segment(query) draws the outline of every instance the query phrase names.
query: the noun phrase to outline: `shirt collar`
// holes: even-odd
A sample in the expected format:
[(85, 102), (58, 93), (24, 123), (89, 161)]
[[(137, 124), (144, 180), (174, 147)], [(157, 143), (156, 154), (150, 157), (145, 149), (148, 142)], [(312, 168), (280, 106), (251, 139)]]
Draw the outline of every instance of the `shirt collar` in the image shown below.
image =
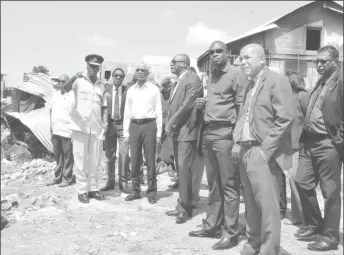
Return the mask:
[(139, 86), (137, 82), (136, 82), (134, 86), (136, 86), (134, 87), (138, 89), (141, 88), (147, 88), (148, 86), (149, 81), (148, 83), (148, 81), (146, 82), (142, 85), (142, 87)]
[(256, 83), (259, 78), (261, 77), (264, 71), (264, 67), (252, 80)]
[[(122, 88), (123, 84), (121, 84), (118, 88), (119, 92)], [(116, 86), (112, 84), (114, 92), (116, 90)]]
[(225, 66), (221, 69), (216, 69), (216, 68), (212, 70), (213, 73), (217, 73), (217, 72), (221, 71), (225, 73), (227, 73), (229, 68), (231, 65), (229, 61), (228, 61)]
[(181, 80), (188, 71), (189, 70), (185, 70), (178, 78), (178, 80)]

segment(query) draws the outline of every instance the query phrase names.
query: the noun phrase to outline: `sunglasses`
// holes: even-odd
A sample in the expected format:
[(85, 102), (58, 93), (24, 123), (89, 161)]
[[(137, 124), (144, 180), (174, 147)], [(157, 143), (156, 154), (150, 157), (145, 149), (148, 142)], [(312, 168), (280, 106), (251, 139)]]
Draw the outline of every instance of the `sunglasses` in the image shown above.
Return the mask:
[(312, 62), (316, 65), (318, 65), (320, 63), (322, 65), (324, 65), (333, 60), (323, 60), (319, 59), (321, 60), (318, 59), (316, 60), (315, 60)]
[(145, 72), (147, 70), (139, 68), (138, 68), (137, 67), (136, 72)]
[(177, 61), (173, 60), (172, 59), (171, 64), (174, 65), (177, 63), (185, 63), (185, 61)]
[(220, 54), (224, 52), (224, 50), (222, 49), (217, 49), (213, 50), (209, 50), (209, 54), (212, 55), (216, 54), (214, 53)]
[(114, 74), (113, 76), (117, 78), (122, 78), (123, 80), (124, 76), (125, 75), (118, 74)]

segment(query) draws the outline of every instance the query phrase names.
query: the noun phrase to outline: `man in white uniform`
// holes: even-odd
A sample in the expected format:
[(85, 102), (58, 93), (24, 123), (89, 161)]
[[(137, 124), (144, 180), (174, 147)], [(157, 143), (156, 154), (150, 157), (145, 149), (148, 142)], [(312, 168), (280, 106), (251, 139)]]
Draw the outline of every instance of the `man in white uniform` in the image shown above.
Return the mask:
[(98, 177), (98, 171), (100, 164), (101, 154), (103, 146), (101, 135), (105, 133), (107, 126), (107, 102), (105, 86), (97, 76), (104, 58), (96, 54), (91, 54), (85, 57), (87, 64), (87, 74), (78, 73), (66, 82), (65, 86), (66, 90), (71, 88), (74, 92), (75, 98), (75, 106), (71, 113), (72, 123), (72, 130), (73, 150), (75, 169), (76, 183), (79, 202), (88, 203), (90, 198), (94, 198), (98, 200), (105, 200), (104, 196), (99, 192)]

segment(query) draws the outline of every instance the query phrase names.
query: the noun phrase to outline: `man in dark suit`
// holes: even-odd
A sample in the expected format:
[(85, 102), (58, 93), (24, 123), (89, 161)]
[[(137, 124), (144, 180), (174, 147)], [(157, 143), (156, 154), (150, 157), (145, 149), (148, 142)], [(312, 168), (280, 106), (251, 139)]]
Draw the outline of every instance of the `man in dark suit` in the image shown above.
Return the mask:
[[(341, 168), (344, 157), (343, 144), (343, 72), (337, 67), (341, 65), (338, 62), (339, 52), (335, 47), (327, 45), (319, 49), (315, 62), (320, 77), (309, 99), (305, 120), (305, 125), (300, 141), (305, 143), (303, 148), (300, 152), (300, 162), (296, 176), (296, 180), (300, 197), (305, 228), (300, 229), (295, 235), (299, 240), (308, 241), (314, 239), (316, 234), (320, 234), (321, 238), (316, 238), (315, 242), (309, 244), (307, 249), (318, 251), (336, 250), (340, 240), (339, 232), (339, 228), (341, 212)], [(322, 216), (317, 199), (316, 188), (319, 182), (322, 193), (325, 201), (324, 218)]]
[[(174, 57), (170, 64), (172, 73), (177, 75), (178, 77), (177, 83), (172, 87), (170, 98), (170, 103), (168, 113), (168, 122), (165, 129), (167, 135), (173, 135), (173, 149), (177, 170), (179, 185), (179, 195), (178, 204), (175, 210), (166, 212), (167, 215), (172, 216), (176, 216), (176, 223), (179, 224), (186, 222), (188, 218), (192, 216), (192, 209), (191, 205), (192, 195), (192, 178), (196, 173), (191, 172), (193, 160), (194, 162), (196, 155), (197, 138), (198, 130), (196, 115), (195, 100), (199, 97), (203, 96), (203, 89), (202, 84), (197, 74), (189, 70), (190, 64), (190, 58), (184, 54), (179, 54)], [(193, 170), (201, 171), (203, 169), (197, 169), (193, 168)]]
[(108, 128), (105, 137), (105, 149), (107, 160), (107, 167), (108, 179), (105, 187), (100, 190), (105, 191), (114, 189), (115, 185), (115, 168), (117, 145), (117, 141), (119, 146), (118, 170), (119, 180), (119, 189), (123, 192), (127, 194), (131, 192), (128, 188), (128, 178), (129, 162), (128, 147), (124, 144), (123, 127), (123, 120), (127, 88), (122, 85), (125, 75), (124, 71), (120, 68), (116, 68), (112, 73), (113, 85), (108, 88), (107, 106), (108, 108)]
[(292, 146), (291, 141), (291, 130), (295, 114), (292, 90), (287, 78), (272, 71), (267, 68), (264, 50), (260, 44), (249, 44), (241, 49), (240, 56), (243, 71), (250, 81), (247, 87), (237, 123), (233, 135), (235, 143), (232, 150), (233, 160), (240, 161), (240, 177), (243, 184), (247, 226), (246, 233), (248, 237), (248, 241), (244, 246), (242, 254), (263, 254), (278, 255), (280, 248), (280, 235), (281, 227), (279, 197), (280, 192), (278, 182), (281, 177), (282, 169), (289, 169), (291, 165)]

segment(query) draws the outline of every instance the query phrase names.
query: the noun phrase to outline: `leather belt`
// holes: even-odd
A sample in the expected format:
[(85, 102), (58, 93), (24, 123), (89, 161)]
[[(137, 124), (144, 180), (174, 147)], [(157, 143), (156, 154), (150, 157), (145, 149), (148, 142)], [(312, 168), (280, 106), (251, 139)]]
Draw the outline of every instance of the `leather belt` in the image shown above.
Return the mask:
[(131, 122), (136, 124), (139, 125), (145, 124), (150, 122), (156, 120), (155, 118), (146, 118), (144, 119), (131, 119)]
[(117, 125), (122, 125), (122, 119), (117, 120), (111, 119), (109, 119), (109, 122), (114, 124)]
[(226, 122), (222, 122), (219, 121), (215, 122), (204, 123), (204, 127), (207, 128), (222, 127), (230, 127), (234, 128), (235, 124), (230, 123)]
[(243, 142), (238, 142), (238, 143), (241, 147), (242, 149), (246, 149), (246, 150), (251, 148), (253, 147), (260, 146), (261, 144), (260, 142), (256, 141), (245, 141)]

